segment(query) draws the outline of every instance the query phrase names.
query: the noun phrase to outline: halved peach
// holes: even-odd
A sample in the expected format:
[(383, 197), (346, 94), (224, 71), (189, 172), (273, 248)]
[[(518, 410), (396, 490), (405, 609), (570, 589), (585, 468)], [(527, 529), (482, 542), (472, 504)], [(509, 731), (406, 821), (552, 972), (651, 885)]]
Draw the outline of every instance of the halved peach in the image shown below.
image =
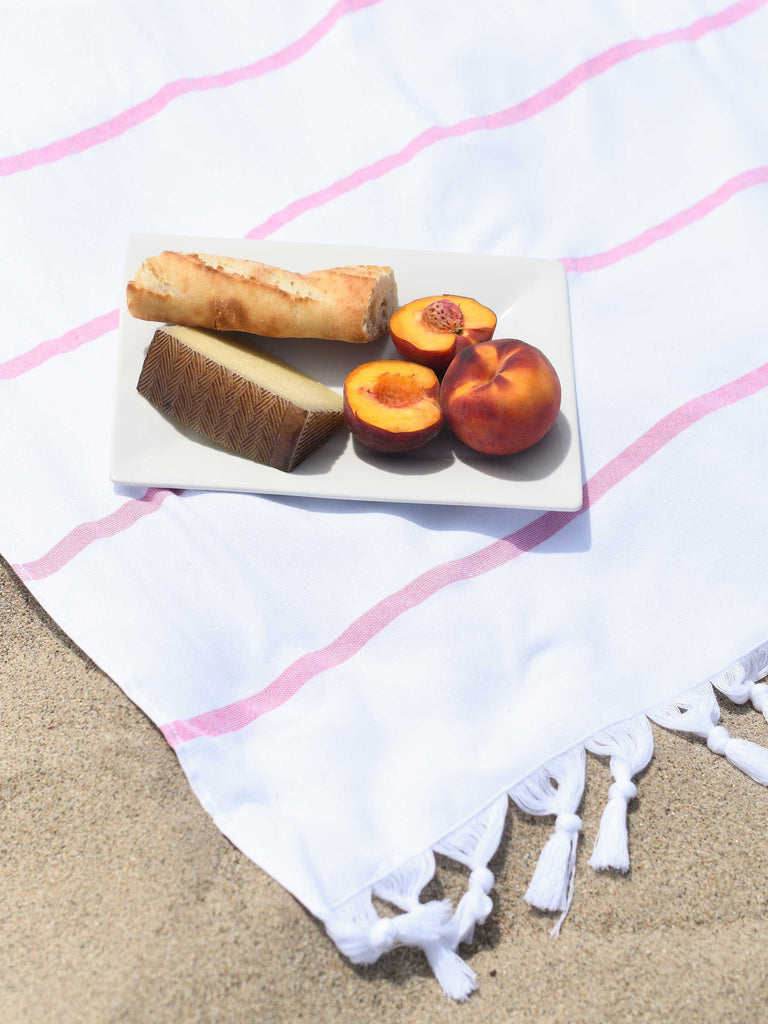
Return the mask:
[(414, 300), (399, 308), (390, 318), (390, 332), (394, 346), (403, 358), (428, 366), (438, 373), (444, 372), (458, 351), (466, 347), (492, 338), (498, 320), (492, 310), (471, 298), (448, 294)]
[(397, 360), (377, 360), (360, 365), (347, 376), (344, 386), (343, 401), (345, 422), (354, 436), (368, 447), (381, 452), (397, 452), (411, 450), (425, 444), (439, 432), (443, 424), (443, 415), (439, 398), (439, 381), (431, 369), (419, 364)]

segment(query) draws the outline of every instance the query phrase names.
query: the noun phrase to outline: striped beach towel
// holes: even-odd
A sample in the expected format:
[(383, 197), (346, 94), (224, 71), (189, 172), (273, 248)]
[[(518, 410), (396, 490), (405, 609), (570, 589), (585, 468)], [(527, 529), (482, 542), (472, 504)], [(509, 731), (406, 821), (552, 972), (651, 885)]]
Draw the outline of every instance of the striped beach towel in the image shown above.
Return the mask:
[[(315, 0), (279, 5), (232, 0), (225, 5), (142, 2), (16, 5), (5, 12), (0, 200), (3, 209), (0, 362), (1, 474), (0, 551), (41, 605), (163, 732), (203, 807), (234, 845), (305, 904), (353, 963), (371, 963), (399, 943), (421, 947), (446, 994), (464, 1000), (477, 983), (460, 950), (493, 910), (490, 860), (499, 844), (509, 801), (542, 818), (542, 853), (525, 898), (561, 925), (573, 898), (575, 857), (586, 855), (597, 870), (629, 866), (626, 810), (652, 752), (650, 721), (697, 736), (760, 783), (768, 783), (768, 754), (719, 725), (718, 694), (763, 711), (767, 705), (768, 317), (767, 0), (535, 3)], [(565, 296), (570, 361), (559, 367), (575, 396), (566, 447), (576, 458), (576, 502), (527, 489), (542, 463), (472, 462), (455, 447), (423, 476), (344, 444), (359, 468), (358, 494), (340, 488), (334, 465), (263, 477), (252, 486), (195, 474), (200, 441), (165, 425), (193, 469), (181, 480), (155, 440), (123, 417), (126, 333), (138, 329), (125, 310), (125, 284), (140, 248), (182, 248), (215, 239), (223, 255), (295, 253), (298, 262), (329, 252), (401, 254), (401, 299), (429, 268), (458, 267), (445, 292), (494, 272), (500, 326), (513, 332), (521, 308), (520, 337), (546, 350), (552, 318)], [(613, 777), (599, 834), (584, 837), (579, 816), (587, 750), (609, 760)], [(456, 905), (420, 895), (435, 872), (435, 853), (466, 868), (466, 891)], [(112, 479), (115, 437), (156, 466), (144, 479)], [(508, 260), (534, 261), (557, 293), (506, 281)]]

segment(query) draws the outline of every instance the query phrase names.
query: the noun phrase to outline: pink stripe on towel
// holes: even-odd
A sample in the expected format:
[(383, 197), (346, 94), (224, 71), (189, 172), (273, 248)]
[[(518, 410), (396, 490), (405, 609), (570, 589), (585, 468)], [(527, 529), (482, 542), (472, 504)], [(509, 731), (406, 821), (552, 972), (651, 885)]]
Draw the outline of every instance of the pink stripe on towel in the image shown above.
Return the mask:
[(8, 176), (82, 152), (119, 136), (159, 113), (174, 100), (188, 93), (225, 88), (282, 68), (301, 57), (322, 39), (343, 15), (374, 5), (382, 0), (339, 0), (314, 27), (297, 40), (272, 55), (245, 66), (216, 74), (176, 80), (165, 85), (150, 98), (97, 125), (42, 147), (0, 159), (0, 176)]
[[(564, 257), (561, 261), (567, 271), (584, 273), (605, 268), (642, 251), (659, 241), (670, 237), (682, 229), (699, 220), (745, 189), (768, 182), (768, 166), (761, 166), (741, 173), (730, 179), (713, 192), (689, 207), (632, 239), (602, 253), (583, 257)], [(118, 309), (109, 312), (67, 332), (59, 338), (41, 343), (31, 350), (0, 364), (0, 380), (13, 378), (34, 369), (54, 356), (75, 350), (81, 345), (117, 328), (119, 318)]]
[(657, 242), (670, 237), (682, 229), (703, 218), (738, 193), (756, 185), (768, 183), (768, 166), (761, 166), (734, 176), (709, 195), (665, 221), (647, 230), (630, 240), (602, 253), (586, 257), (564, 258), (562, 262), (568, 272), (589, 272), (607, 267), (644, 250)]
[(74, 351), (82, 345), (104, 334), (117, 329), (119, 321), (119, 310), (115, 309), (69, 331), (59, 337), (40, 343), (32, 349), (0, 364), (0, 381), (17, 377), (41, 365), (54, 356)]
[(768, 366), (767, 362), (750, 373), (689, 401), (664, 417), (590, 478), (584, 486), (584, 503), (581, 510), (574, 512), (546, 512), (521, 529), (465, 557), (435, 566), (366, 611), (325, 647), (304, 655), (295, 661), (261, 691), (221, 708), (163, 726), (161, 730), (171, 746), (176, 747), (195, 738), (217, 736), (238, 730), (285, 703), (317, 675), (348, 660), (401, 615), (454, 582), (474, 578), (502, 565), (535, 548), (559, 532), (676, 437), (707, 415), (755, 394), (768, 386)]
[[(558, 82), (526, 101), (495, 114), (471, 118), (446, 128), (433, 127), (421, 134), (398, 153), (384, 158), (321, 190), (292, 203), (249, 232), (245, 237), (264, 238), (299, 216), (407, 163), (428, 146), (450, 137), (455, 137), (484, 128), (493, 130), (528, 118), (568, 95), (583, 82), (638, 53), (680, 41), (692, 41), (713, 30), (725, 28), (766, 4), (768, 0), (743, 0), (716, 14), (702, 19), (687, 28), (621, 44), (580, 65)], [(583, 272), (609, 265), (650, 245), (702, 216), (740, 190), (758, 182), (747, 178), (761, 175), (766, 168), (757, 168), (734, 178), (715, 193), (667, 221), (632, 240), (604, 253), (588, 257), (564, 258), (566, 269)], [(110, 326), (91, 334), (92, 325), (112, 322), (118, 311), (112, 312), (71, 330), (55, 341), (42, 343), (34, 349), (0, 365), (0, 380), (16, 376), (39, 365), (52, 355), (68, 351), (114, 327)], [(380, 0), (360, 0), (361, 7)], [(330, 18), (340, 5), (336, 5), (325, 18)], [(744, 183), (723, 192), (743, 178)]]
[[(709, 197), (701, 201), (688, 209), (700, 211), (696, 217), (687, 216), (687, 211), (670, 219), (665, 225), (674, 225), (673, 229), (664, 231), (663, 237), (668, 237), (676, 231), (680, 230), (695, 220), (716, 208), (728, 198), (735, 194), (743, 188), (749, 185), (758, 183), (757, 177), (761, 181), (763, 180), (762, 173), (764, 168), (759, 168), (755, 170), (746, 172), (729, 181)], [(42, 575), (33, 577), (38, 579), (51, 574), (64, 566), (69, 560), (77, 555), (87, 544), (80, 547), (75, 546), (65, 549), (70, 552), (67, 558), (63, 560), (59, 557), (48, 562), (48, 555), (42, 557), (29, 565), (49, 567)], [(609, 251), (611, 253), (618, 254), (615, 258), (607, 261), (600, 265), (606, 266), (613, 262), (623, 259), (648, 246), (645, 245), (637, 246), (632, 241)], [(596, 257), (572, 258), (566, 258), (562, 261), (573, 270), (581, 269), (577, 266), (582, 260), (587, 264), (591, 261), (600, 259), (602, 257)], [(78, 331), (84, 331), (88, 326), (98, 324), (100, 321), (117, 314), (117, 311), (113, 311), (113, 314), (106, 314), (104, 317), (90, 322), (90, 325), (84, 325), (84, 328), (79, 328), (63, 336), (56, 342), (63, 342), (63, 340), (76, 335)], [(17, 359), (5, 364), (0, 364), (0, 379), (3, 379), (3, 366), (8, 367), (26, 358), (27, 357), (17, 357)], [(134, 520), (129, 516), (124, 516), (123, 524), (120, 529), (126, 529), (132, 525)], [(91, 535), (91, 541), (97, 539), (99, 535), (92, 529), (94, 524), (84, 524), (91, 527), (91, 533), (85, 536)], [(652, 235), (659, 229), (652, 229), (637, 238), (644, 238), (648, 235)], [(712, 196), (722, 195), (720, 202), (711, 202)], [(25, 568), (22, 566), (14, 566), (17, 572), (21, 573)], [(743, 182), (739, 188), (733, 187), (733, 182)], [(25, 367), (25, 369), (32, 368), (32, 365), (38, 365), (30, 360), (30, 365)], [(68, 536), (70, 537), (81, 528), (77, 527)], [(599, 269), (598, 265), (590, 266), (586, 269)], [(89, 340), (89, 337), (84, 336), (81, 342)], [(43, 343), (46, 345), (54, 345), (57, 343)], [(13, 376), (17, 374), (9, 372), (8, 376)], [(60, 547), (58, 545), (52, 550), (56, 550)], [(36, 348), (32, 353), (38, 352)], [(25, 372), (23, 369), (18, 372)], [(63, 352), (67, 348), (62, 348)], [(27, 356), (32, 355), (29, 352)], [(140, 502), (145, 499), (139, 499)], [(653, 240), (657, 240), (654, 236)], [(60, 544), (64, 544), (63, 540)]]
[(657, 34), (646, 39), (635, 39), (619, 44), (580, 64), (559, 80), (521, 102), (491, 114), (471, 117), (448, 126), (434, 126), (419, 134), (400, 150), (368, 165), (319, 190), (294, 201), (248, 232), (246, 238), (263, 238), (304, 214), (344, 195), (409, 163), (420, 153), (435, 144), (451, 138), (457, 138), (482, 130), (496, 130), (506, 128), (529, 119), (564, 99), (587, 82), (637, 55), (680, 42), (694, 42), (709, 33), (727, 28), (765, 5), (768, 0), (741, 0), (717, 13), (700, 19), (689, 26)]
[(12, 566), (17, 575), (25, 582), (43, 579), (55, 573), (95, 541), (113, 536), (127, 529), (144, 516), (156, 512), (171, 494), (179, 495), (181, 491), (156, 488), (149, 488), (140, 499), (130, 499), (103, 518), (78, 525), (41, 557), (33, 561)]

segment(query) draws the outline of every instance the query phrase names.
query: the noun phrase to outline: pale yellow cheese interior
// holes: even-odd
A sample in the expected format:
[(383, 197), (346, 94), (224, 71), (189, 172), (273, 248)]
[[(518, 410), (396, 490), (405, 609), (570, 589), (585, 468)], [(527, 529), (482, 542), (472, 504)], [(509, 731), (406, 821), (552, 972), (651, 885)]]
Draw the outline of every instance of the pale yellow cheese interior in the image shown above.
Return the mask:
[(164, 330), (176, 338), (183, 344), (256, 384), (308, 411), (341, 411), (343, 407), (342, 397), (326, 386), (256, 346), (233, 335), (223, 335), (202, 329), (179, 326), (166, 326)]

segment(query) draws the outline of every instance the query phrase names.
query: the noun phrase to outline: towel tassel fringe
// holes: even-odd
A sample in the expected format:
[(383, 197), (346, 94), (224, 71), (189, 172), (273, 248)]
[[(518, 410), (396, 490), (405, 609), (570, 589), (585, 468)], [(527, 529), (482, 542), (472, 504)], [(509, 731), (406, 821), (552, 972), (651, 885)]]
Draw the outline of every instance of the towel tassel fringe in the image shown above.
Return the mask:
[(542, 851), (525, 897), (532, 906), (544, 911), (561, 911), (560, 917), (550, 933), (557, 936), (573, 899), (577, 848), (582, 822), (577, 813), (584, 792), (586, 759), (584, 746), (579, 746), (552, 760), (509, 791), (511, 798), (526, 813), (537, 815), (555, 815), (555, 830)]
[[(768, 785), (768, 748), (731, 735), (721, 724), (715, 689), (739, 705), (749, 702), (768, 719), (768, 641), (714, 677), (673, 701), (601, 732), (535, 771), (507, 794), (524, 812), (538, 816), (555, 815), (555, 829), (544, 846), (524, 899), (540, 910), (561, 913), (550, 934), (557, 936), (573, 899), (577, 849), (582, 823), (578, 813), (585, 785), (586, 751), (610, 759), (612, 782), (590, 861), (592, 868), (625, 871), (629, 868), (627, 809), (638, 790), (633, 779), (648, 765), (654, 749), (650, 722), (704, 739), (710, 749), (763, 785)], [(483, 924), (491, 912), (494, 877), (488, 864), (499, 846), (509, 801), (506, 793), (430, 849), (344, 902), (323, 919), (328, 933), (341, 952), (355, 964), (370, 964), (399, 944), (422, 948), (446, 996), (464, 1002), (478, 986), (475, 973), (455, 952), (459, 945), (473, 940), (476, 925)], [(420, 893), (435, 873), (435, 852), (450, 858), (470, 869), (466, 890), (453, 912), (450, 900), (420, 901)], [(372, 903), (374, 894), (402, 912), (392, 917), (381, 917)]]
[(649, 764), (654, 748), (653, 736), (647, 716), (642, 715), (618, 724), (597, 734), (586, 744), (587, 750), (596, 755), (610, 758), (610, 769), (614, 780), (610, 788), (589, 864), (596, 870), (615, 870), (626, 873), (630, 865), (627, 820), (628, 805), (637, 794), (637, 788), (632, 779)]
[(694, 735), (706, 741), (708, 747), (715, 753), (723, 756), (734, 766), (762, 785), (768, 785), (768, 749), (751, 741), (731, 736), (726, 728), (720, 724), (720, 710), (712, 684), (706, 683), (693, 689), (673, 702), (658, 707), (649, 713), (649, 719), (666, 728)]

